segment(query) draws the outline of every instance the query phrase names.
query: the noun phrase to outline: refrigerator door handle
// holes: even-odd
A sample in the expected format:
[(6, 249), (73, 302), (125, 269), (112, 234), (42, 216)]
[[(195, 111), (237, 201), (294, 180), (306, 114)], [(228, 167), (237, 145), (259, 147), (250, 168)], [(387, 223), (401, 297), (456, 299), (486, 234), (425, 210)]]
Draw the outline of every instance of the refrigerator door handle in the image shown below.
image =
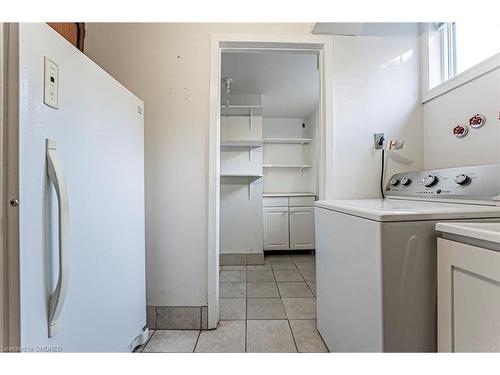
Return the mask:
[(62, 165), (57, 155), (56, 142), (51, 139), (46, 139), (46, 149), (47, 171), (49, 178), (55, 189), (58, 202), (58, 243), (59, 271), (57, 283), (54, 292), (50, 295), (49, 300), (48, 329), (48, 337), (52, 337), (57, 332), (58, 326), (58, 321), (63, 308), (67, 292), (69, 269), (68, 239), (69, 230), (68, 197), (66, 183), (62, 169)]

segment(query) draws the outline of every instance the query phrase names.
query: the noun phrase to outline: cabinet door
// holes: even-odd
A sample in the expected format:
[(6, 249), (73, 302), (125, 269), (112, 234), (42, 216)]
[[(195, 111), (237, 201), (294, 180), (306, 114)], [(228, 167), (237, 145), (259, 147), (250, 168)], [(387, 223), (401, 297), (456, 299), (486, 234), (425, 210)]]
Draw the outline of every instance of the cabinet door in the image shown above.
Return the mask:
[(264, 250), (289, 250), (289, 228), (288, 207), (264, 207), (263, 212), (264, 245)]
[(500, 352), (500, 286), (500, 252), (485, 249), (444, 239), (438, 239), (438, 352)]
[(290, 249), (315, 249), (314, 221), (314, 207), (289, 207), (290, 215)]
[(83, 53), (84, 51), (85, 26), (85, 23), (50, 23), (46, 23)]

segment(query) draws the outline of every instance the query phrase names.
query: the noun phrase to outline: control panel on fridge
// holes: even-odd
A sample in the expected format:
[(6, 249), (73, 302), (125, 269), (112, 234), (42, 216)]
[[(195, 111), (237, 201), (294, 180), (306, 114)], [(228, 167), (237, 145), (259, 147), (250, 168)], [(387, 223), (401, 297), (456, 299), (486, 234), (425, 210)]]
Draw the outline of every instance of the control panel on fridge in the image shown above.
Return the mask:
[(59, 107), (58, 102), (58, 96), (59, 74), (59, 69), (57, 64), (47, 57), (45, 57), (44, 66), (44, 103), (49, 106), (56, 109)]

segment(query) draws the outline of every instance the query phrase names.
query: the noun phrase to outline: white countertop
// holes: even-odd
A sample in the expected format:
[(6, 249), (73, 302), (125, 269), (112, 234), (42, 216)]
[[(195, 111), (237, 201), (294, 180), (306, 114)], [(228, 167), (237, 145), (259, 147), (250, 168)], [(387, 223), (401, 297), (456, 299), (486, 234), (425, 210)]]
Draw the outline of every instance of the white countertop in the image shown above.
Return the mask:
[(436, 223), (436, 230), (441, 232), (458, 235), (465, 237), (477, 239), (500, 244), (500, 223), (459, 223), (456, 222), (452, 223)]

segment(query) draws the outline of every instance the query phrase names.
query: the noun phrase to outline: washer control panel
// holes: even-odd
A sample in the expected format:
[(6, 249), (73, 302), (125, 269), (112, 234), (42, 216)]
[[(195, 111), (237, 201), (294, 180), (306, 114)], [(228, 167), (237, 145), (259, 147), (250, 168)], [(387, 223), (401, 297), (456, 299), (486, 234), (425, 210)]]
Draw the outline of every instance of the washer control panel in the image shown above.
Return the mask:
[(385, 188), (385, 193), (387, 197), (400, 198), (428, 198), (432, 200), (441, 199), (458, 199), (472, 201), (479, 201), (492, 202), (496, 196), (498, 200), (500, 196), (500, 164), (441, 169), (400, 173), (394, 174)]

